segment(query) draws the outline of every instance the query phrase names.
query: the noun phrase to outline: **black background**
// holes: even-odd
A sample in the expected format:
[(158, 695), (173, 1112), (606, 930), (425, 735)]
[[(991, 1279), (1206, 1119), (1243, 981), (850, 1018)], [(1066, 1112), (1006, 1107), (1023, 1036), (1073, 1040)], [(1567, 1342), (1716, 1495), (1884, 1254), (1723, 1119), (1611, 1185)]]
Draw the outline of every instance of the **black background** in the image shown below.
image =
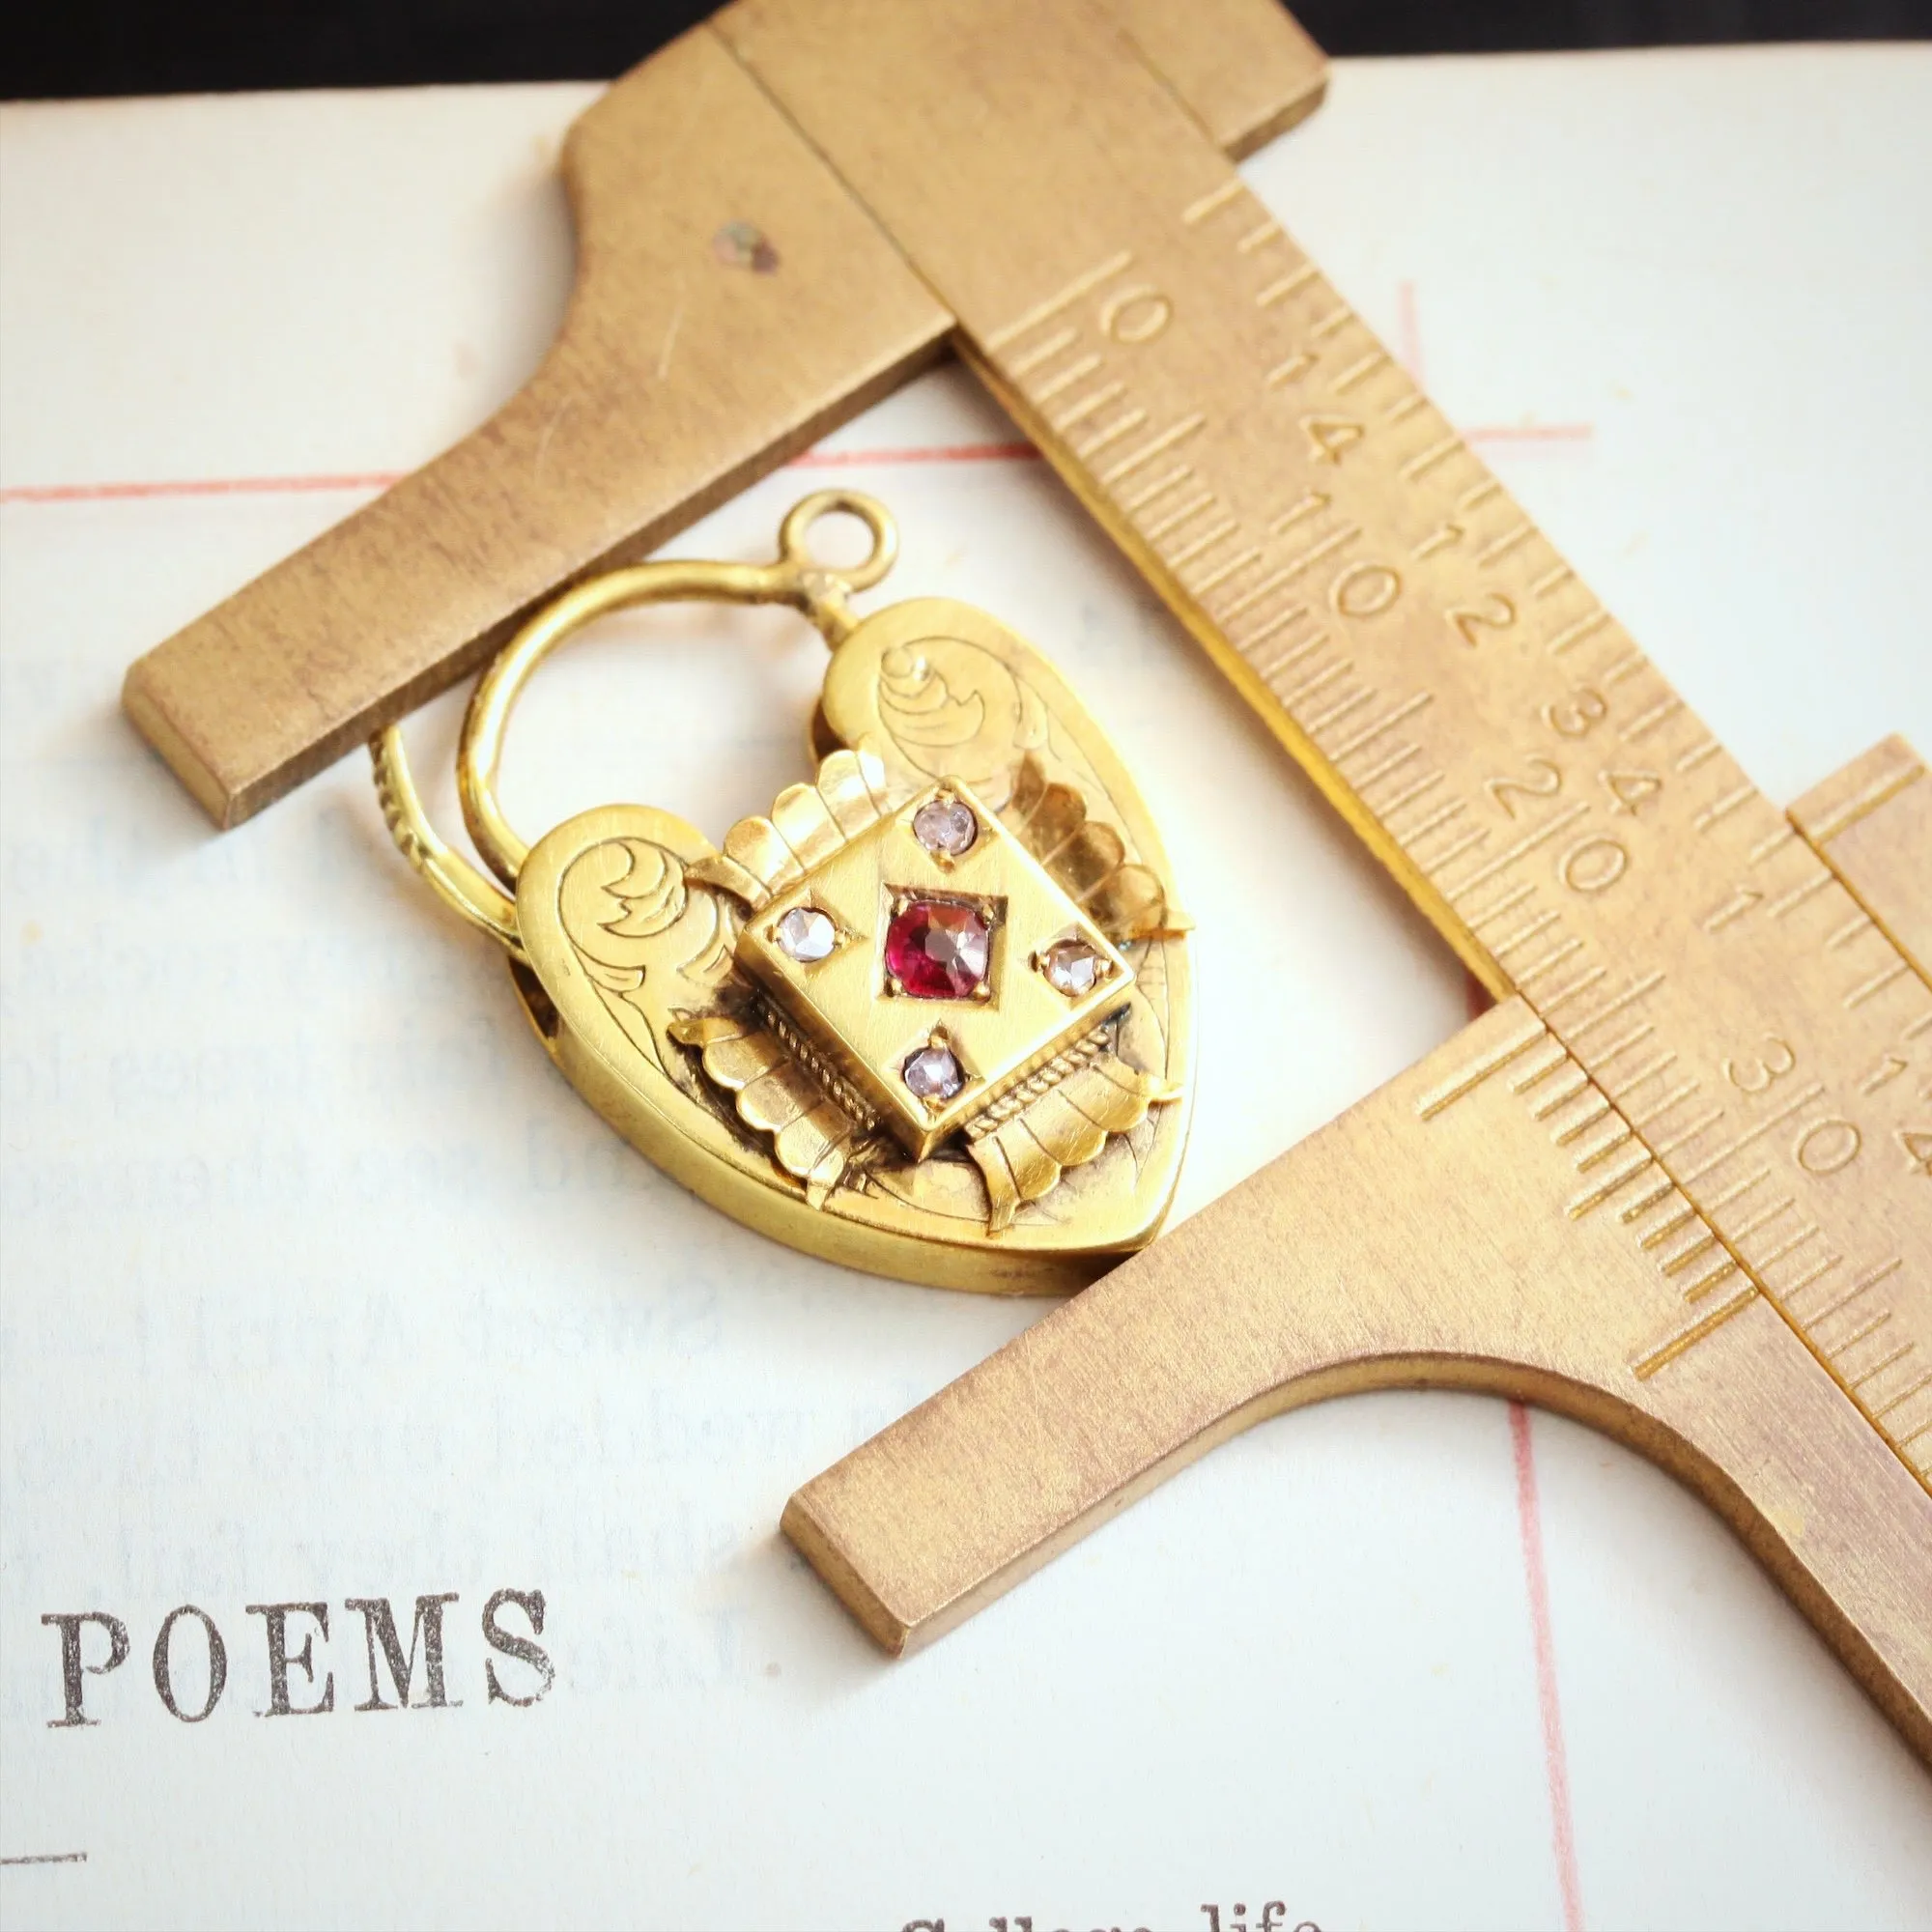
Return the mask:
[[(613, 76), (711, 10), (715, 0), (338, 0), (303, 7), (269, 0), (164, 6), (118, 0), (17, 0), (8, 23), (0, 92), (13, 99), (216, 90)], [(1298, 17), (1331, 53), (1375, 54), (1833, 39), (1932, 39), (1932, 0), (1302, 0)]]

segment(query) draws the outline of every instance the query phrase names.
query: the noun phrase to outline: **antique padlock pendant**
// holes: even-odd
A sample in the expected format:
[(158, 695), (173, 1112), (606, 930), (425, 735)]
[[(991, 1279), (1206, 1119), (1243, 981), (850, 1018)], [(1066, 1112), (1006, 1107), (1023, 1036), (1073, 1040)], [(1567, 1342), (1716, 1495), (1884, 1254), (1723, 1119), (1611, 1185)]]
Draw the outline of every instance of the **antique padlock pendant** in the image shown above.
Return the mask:
[[(1155, 1234), (1172, 1200), (1186, 1135), (1191, 1016), (1187, 949), (1164, 853), (1140, 794), (1085, 709), (1038, 652), (980, 611), (949, 599), (917, 598), (856, 620), (845, 601), (890, 569), (897, 538), (884, 507), (851, 492), (825, 492), (793, 507), (771, 566), (661, 560), (607, 574), (569, 590), (524, 626), (478, 683), (458, 749), (459, 788), (471, 839), (503, 891), (436, 836), (422, 813), (395, 726), (372, 741), (378, 787), (396, 843), (453, 907), (504, 944), (529, 1018), (566, 1077), (627, 1140), (696, 1193), (753, 1228), (805, 1250), (879, 1274), (990, 1293), (1039, 1293), (1075, 1288)], [(818, 776), (730, 829), (721, 849), (669, 812), (623, 804), (579, 813), (527, 849), (501, 815), (495, 784), (504, 731), (522, 687), (548, 652), (600, 613), (638, 604), (691, 600), (787, 603), (807, 614), (833, 649), (812, 735)], [(817, 564), (805, 545), (810, 524), (833, 511), (860, 517), (874, 537), (867, 560), (844, 572)]]

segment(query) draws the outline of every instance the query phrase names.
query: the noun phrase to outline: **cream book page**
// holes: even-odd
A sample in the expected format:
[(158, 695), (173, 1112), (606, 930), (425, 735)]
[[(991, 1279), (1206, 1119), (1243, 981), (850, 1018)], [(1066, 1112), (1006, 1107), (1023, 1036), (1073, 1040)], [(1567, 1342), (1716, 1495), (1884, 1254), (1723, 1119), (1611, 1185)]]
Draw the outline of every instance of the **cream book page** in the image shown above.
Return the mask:
[[(573, 253), (555, 160), (591, 87), (545, 86), (18, 107), (0, 118), (0, 958), (4, 963), (4, 1219), (0, 1219), (0, 1913), (8, 1925), (896, 1927), (1921, 1926), (1932, 1922), (1932, 1779), (1724, 1527), (1649, 1464), (1579, 1427), (1470, 1395), (1379, 1394), (1302, 1409), (1218, 1450), (926, 1652), (889, 1662), (775, 1533), (788, 1492), (1044, 1312), (851, 1274), (766, 1242), (686, 1195), (617, 1140), (550, 1066), (493, 947), (449, 918), (390, 848), (359, 753), (236, 832), (217, 837), (116, 708), (128, 661), (484, 418), (533, 367), (565, 304)], [(1892, 730), (1932, 752), (1924, 446), (1932, 395), (1932, 52), (1879, 49), (1343, 64), (1322, 112), (1244, 170), (1773, 799), (1792, 798)], [(1463, 970), (969, 378), (930, 374), (677, 539), (679, 554), (759, 558), (795, 497), (834, 481), (884, 497), (905, 540), (884, 598), (938, 592), (982, 607), (1051, 655), (1120, 747), (1165, 834), (1196, 935), (1202, 1037), (1196, 1123), (1178, 1211), (1196, 1209), (1451, 1035), (1469, 1011)], [(799, 777), (823, 646), (784, 613), (687, 610), (610, 620), (542, 673), (518, 718), (505, 802), (530, 828), (617, 799), (661, 804), (716, 836)], [(408, 724), (428, 805), (452, 826), (456, 692)]]

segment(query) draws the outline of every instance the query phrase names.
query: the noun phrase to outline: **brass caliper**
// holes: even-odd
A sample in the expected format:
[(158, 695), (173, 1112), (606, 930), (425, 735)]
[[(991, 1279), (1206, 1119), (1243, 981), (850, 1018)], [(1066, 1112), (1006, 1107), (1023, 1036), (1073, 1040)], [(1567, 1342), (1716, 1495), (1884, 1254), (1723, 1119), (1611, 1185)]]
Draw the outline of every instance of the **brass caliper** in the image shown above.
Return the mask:
[(1518, 1395), (1597, 1425), (1681, 1477), (1729, 1520), (1923, 1757), (1932, 1743), (1932, 782), (1894, 739), (1782, 814), (1762, 796), (1233, 171), (1229, 158), (1319, 99), (1320, 56), (1264, 0), (1158, 7), (1150, 0), (742, 0), (629, 75), (578, 125), (567, 159), (583, 247), (578, 298), (545, 367), (494, 422), (134, 666), (128, 708), (218, 821), (231, 824), (482, 660), (535, 600), (586, 570), (638, 554), (953, 344), (1500, 1003), (1452, 1041), (805, 1487), (784, 1527), (879, 1642), (898, 1651), (959, 1620), (1186, 1461), (1259, 1418), (1338, 1391), (1445, 1384)]

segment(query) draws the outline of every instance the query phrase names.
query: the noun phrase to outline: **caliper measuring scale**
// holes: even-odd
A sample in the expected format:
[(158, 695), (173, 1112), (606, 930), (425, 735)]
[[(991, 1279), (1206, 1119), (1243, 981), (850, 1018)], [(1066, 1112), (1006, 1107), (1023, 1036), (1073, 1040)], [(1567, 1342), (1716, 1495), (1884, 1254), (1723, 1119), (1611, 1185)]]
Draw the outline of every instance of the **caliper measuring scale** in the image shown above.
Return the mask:
[[(1932, 989), (1885, 926), (1743, 773), (1152, 75), (1078, 9), (743, 0), (718, 18), (724, 37), (959, 319), (961, 352), (1502, 1005), (1426, 1061), (813, 1481), (788, 1505), (785, 1527), (876, 1638), (898, 1649), (956, 1621), (1175, 1467), (1261, 1416), (1343, 1389), (1441, 1382), (1522, 1396), (1589, 1420), (1679, 1474), (1724, 1514), (1924, 1756), (1932, 1743)], [(1870, 903), (1924, 896), (1908, 870), (1868, 881)]]

